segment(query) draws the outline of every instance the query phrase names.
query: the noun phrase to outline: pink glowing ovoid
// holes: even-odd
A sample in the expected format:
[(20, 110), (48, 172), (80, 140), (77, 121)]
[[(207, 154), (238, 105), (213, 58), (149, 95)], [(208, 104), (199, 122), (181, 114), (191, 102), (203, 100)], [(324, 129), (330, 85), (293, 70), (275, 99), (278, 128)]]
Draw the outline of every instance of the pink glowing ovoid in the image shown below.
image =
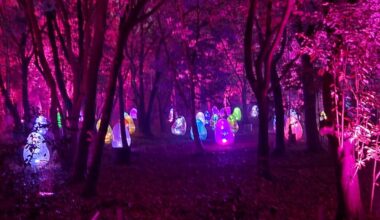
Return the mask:
[(300, 140), (302, 137), (303, 133), (303, 129), (301, 124), (297, 118), (293, 116), (290, 116), (286, 121), (286, 123), (284, 129), (285, 137), (288, 141), (289, 137), (289, 126), (290, 126), (292, 130), (292, 134), (294, 134), (296, 139), (296, 140)]
[(138, 112), (136, 108), (132, 108), (130, 111), (130, 114), (128, 115), (130, 115), (132, 119), (137, 119), (137, 116)]
[(215, 125), (215, 140), (217, 144), (222, 145), (226, 145), (233, 144), (234, 140), (234, 134), (228, 121), (227, 120), (222, 118), (223, 119), (219, 119)]

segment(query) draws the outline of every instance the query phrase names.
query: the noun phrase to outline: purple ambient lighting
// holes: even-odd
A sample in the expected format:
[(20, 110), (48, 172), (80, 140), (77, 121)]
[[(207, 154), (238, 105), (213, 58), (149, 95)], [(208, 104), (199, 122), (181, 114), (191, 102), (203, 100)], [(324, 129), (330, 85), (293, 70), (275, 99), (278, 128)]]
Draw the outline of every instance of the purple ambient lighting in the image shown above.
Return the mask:
[(215, 140), (217, 144), (222, 145), (228, 145), (233, 144), (234, 140), (234, 134), (228, 121), (227, 120), (222, 118), (218, 120), (215, 126)]

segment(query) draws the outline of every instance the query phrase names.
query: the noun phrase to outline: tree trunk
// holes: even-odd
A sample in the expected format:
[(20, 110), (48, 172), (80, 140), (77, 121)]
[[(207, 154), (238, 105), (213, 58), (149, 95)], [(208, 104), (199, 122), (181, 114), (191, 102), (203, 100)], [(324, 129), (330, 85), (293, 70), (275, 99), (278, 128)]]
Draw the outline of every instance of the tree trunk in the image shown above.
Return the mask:
[(273, 65), (271, 72), (271, 80), (273, 92), (275, 109), (276, 122), (275, 127), (276, 125), (276, 146), (274, 152), (275, 154), (280, 155), (284, 154), (285, 152), (284, 128), (285, 125), (284, 120), (284, 109), (282, 95), (282, 91), (277, 71), (276, 65)]
[(28, 94), (28, 67), (30, 63), (31, 57), (32, 56), (29, 57), (25, 56), (26, 51), (25, 46), (26, 48), (27, 36), (28, 36), (26, 32), (22, 34), (20, 45), (21, 68), (22, 80), (22, 100), (24, 112), (24, 127), (25, 131), (29, 131), (32, 127), (31, 122), (31, 115), (29, 99)]
[(241, 99), (242, 97), (242, 123), (244, 124), (248, 123), (248, 115), (247, 98), (247, 83), (246, 79), (243, 79), (242, 95)]
[(337, 200), (337, 207), (336, 218), (337, 220), (346, 219), (362, 219), (363, 215), (362, 210), (362, 204), (360, 196), (360, 190), (358, 184), (358, 175), (352, 176), (355, 172), (354, 170), (355, 160), (353, 153), (354, 152), (352, 144), (346, 141), (340, 146), (338, 138), (334, 132), (335, 109), (333, 97), (331, 95), (331, 91), (334, 81), (333, 75), (325, 71), (323, 78), (323, 102), (324, 110), (328, 119), (321, 124), (321, 133), (324, 127), (330, 127), (332, 132), (327, 134), (331, 151), (334, 159), (336, 176)]
[(314, 72), (313, 68), (309, 55), (303, 55), (302, 58), (303, 71), (302, 76), (303, 87), (304, 101), (305, 125), (306, 136), (306, 140), (307, 146), (309, 151), (314, 152), (322, 150), (319, 135), (317, 122), (316, 105), (316, 95), (314, 77)]
[[(96, 192), (96, 187), (99, 176), (100, 169), (101, 165), (101, 160), (104, 144), (104, 140), (110, 120), (110, 116), (112, 111), (112, 106), (116, 88), (117, 77), (120, 71), (123, 59), (123, 51), (127, 39), (129, 34), (133, 28), (138, 22), (138, 17), (145, 5), (147, 1), (143, 0), (136, 3), (136, 5), (129, 10), (127, 19), (123, 16), (120, 21), (119, 32), (118, 40), (117, 40), (115, 56), (113, 60), (110, 75), (109, 84), (108, 82), (106, 97), (102, 112), (101, 122), (98, 134), (97, 133), (96, 138), (93, 142), (95, 152), (93, 160), (90, 164), (89, 168), (88, 177), (85, 182), (84, 193), (85, 196), (93, 196)], [(102, 1), (102, 3), (106, 4), (101, 7), (107, 8), (107, 0)], [(103, 15), (105, 18), (105, 12)]]
[[(53, 10), (51, 10), (46, 12), (48, 35), (53, 55), (54, 64), (55, 68), (55, 74), (58, 87), (65, 105), (66, 110), (71, 113), (72, 103), (68, 95), (65, 85), (63, 72), (61, 70), (60, 57), (59, 59), (58, 48), (56, 42), (56, 41), (53, 22), (57, 13)], [(62, 115), (65, 116), (66, 114)]]
[(268, 104), (267, 95), (263, 92), (258, 92), (256, 96), (257, 97), (259, 113), (259, 123), (258, 156), (258, 174), (264, 177), (269, 178), (271, 177), (269, 163), (269, 152), (268, 129)]
[(128, 146), (126, 135), (126, 130), (124, 114), (125, 109), (124, 111), (125, 102), (124, 104), (123, 86), (123, 82), (122, 75), (120, 74), (118, 74), (118, 83), (119, 103), (119, 117), (120, 129), (122, 141), (123, 148), (121, 150), (122, 157), (119, 157), (122, 159), (123, 163), (129, 163), (130, 155), (131, 149), (130, 151), (130, 146)]
[(78, 142), (76, 149), (76, 153), (73, 170), (72, 179), (74, 181), (80, 181), (84, 179), (86, 171), (88, 154), (89, 146), (91, 140), (89, 140), (89, 136), (95, 129), (95, 120), (96, 98), (98, 73), (99, 67), (103, 52), (104, 37), (105, 31), (106, 16), (105, 16), (107, 9), (107, 0), (98, 0), (96, 4), (96, 14), (94, 24), (94, 35), (91, 49), (90, 57), (89, 55), (90, 60), (88, 66), (84, 68), (86, 70), (85, 75), (85, 84), (86, 96), (85, 103), (84, 116), (83, 123)]
[(13, 104), (8, 91), (5, 87), (5, 83), (2, 77), (2, 75), (0, 72), (0, 89), (2, 94), (4, 98), (6, 108), (9, 110), (13, 118), (15, 127), (14, 128), (14, 132), (18, 133), (19, 132), (22, 130), (22, 126), (21, 121), (19, 114), (17, 110), (17, 107)]

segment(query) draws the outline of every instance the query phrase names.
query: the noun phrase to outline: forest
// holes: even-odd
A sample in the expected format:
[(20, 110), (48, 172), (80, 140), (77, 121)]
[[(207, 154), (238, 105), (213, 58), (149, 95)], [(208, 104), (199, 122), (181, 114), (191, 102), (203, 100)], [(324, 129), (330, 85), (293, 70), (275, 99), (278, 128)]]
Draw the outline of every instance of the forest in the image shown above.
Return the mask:
[(380, 219), (379, 164), (380, 154), (380, 4), (377, 0), (97, 0), (0, 0), (0, 219), (299, 219)]

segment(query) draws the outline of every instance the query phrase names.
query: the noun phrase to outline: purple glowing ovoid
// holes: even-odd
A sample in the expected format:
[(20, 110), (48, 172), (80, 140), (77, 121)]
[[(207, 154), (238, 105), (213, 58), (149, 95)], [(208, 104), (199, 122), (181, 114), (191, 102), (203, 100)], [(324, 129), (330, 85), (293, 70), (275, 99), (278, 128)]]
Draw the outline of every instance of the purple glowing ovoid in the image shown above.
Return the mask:
[(234, 134), (229, 123), (226, 119), (220, 118), (215, 125), (215, 130), (214, 132), (215, 136), (215, 140), (217, 144), (222, 145), (228, 145), (233, 144), (234, 140)]

